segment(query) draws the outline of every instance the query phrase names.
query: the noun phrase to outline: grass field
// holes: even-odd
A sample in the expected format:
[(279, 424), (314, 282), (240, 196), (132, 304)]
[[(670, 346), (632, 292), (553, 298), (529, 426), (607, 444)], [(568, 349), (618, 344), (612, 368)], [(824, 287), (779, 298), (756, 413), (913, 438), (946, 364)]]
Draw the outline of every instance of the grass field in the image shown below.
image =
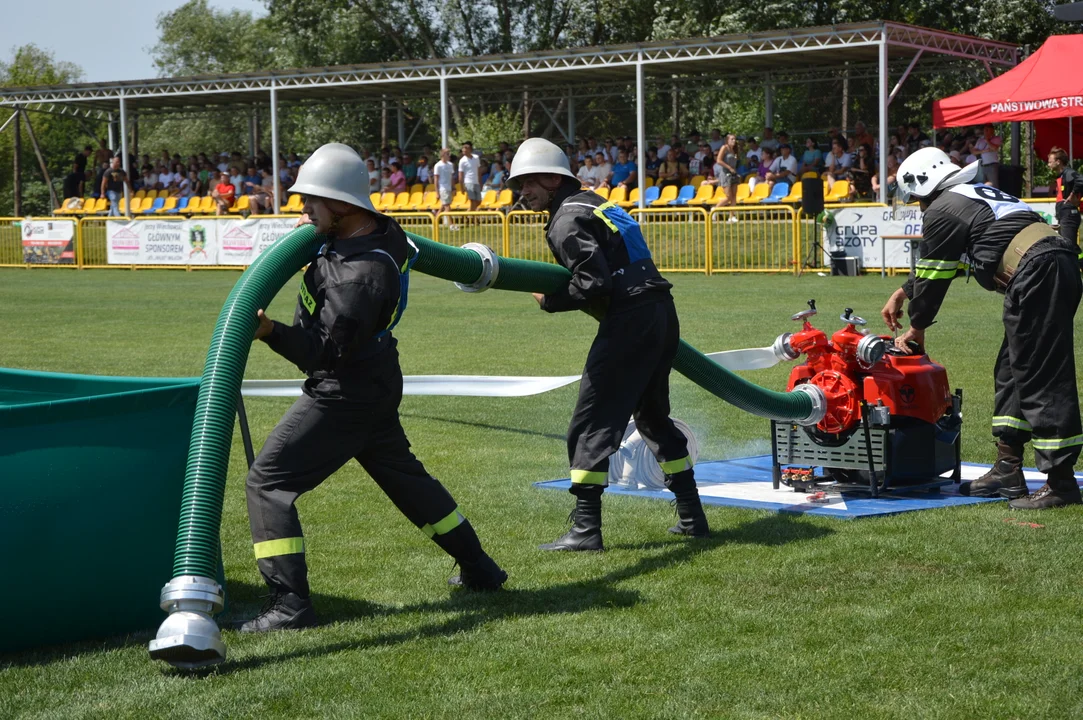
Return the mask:
[[(531, 482), (567, 476), (563, 436), (575, 397), (575, 386), (536, 397), (507, 400), (413, 397), (402, 402), (403, 422), (421, 460), (450, 488), (492, 554), (511, 574), (506, 592), (484, 596), (448, 592), (452, 562), (400, 515), (357, 466), (349, 466), (300, 501), (321, 628), (260, 638), (225, 632), (230, 660), (213, 672), (186, 676), (147, 659), (145, 635), (0, 657), (0, 718), (359, 718), (1026, 718), (1083, 716), (1083, 610), (1078, 581), (1083, 572), (1082, 507), (1025, 517), (1042, 527), (1022, 526), (1003, 503), (848, 522), (712, 507), (707, 510), (715, 537), (689, 542), (665, 533), (674, 512), (665, 503), (610, 495), (605, 501), (606, 554), (543, 554), (534, 547), (564, 532), (571, 496), (532, 488)], [(198, 376), (218, 309), (238, 275), (233, 272), (0, 270), (0, 366), (95, 374)], [(524, 295), (494, 292), (471, 297), (440, 281), (418, 276), (398, 335), (406, 374), (570, 374), (578, 372), (592, 335), (593, 320), (573, 315), (546, 316)], [(822, 310), (816, 324), (831, 333), (844, 306), (872, 320), (898, 280), (784, 276), (674, 277), (683, 336), (704, 351), (768, 345), (812, 296)], [(999, 298), (958, 282), (928, 339), (931, 355), (947, 366), (952, 385), (965, 388), (964, 458), (991, 461), (992, 363), (1001, 338)], [(674, 374), (673, 413), (695, 427), (708, 460), (769, 450), (767, 422), (736, 411)], [(243, 496), (244, 457), (235, 438), (222, 531), (232, 618), (257, 610), (263, 590), (252, 556)], [(289, 402), (256, 398), (247, 404), (257, 445), (271, 430)], [(296, 377), (297, 371), (260, 344), (249, 360), (249, 378)], [(767, 387), (784, 388), (786, 367), (747, 375)], [(269, 314), (285, 320), (292, 312), (292, 294), (283, 291)], [(9, 578), (9, 592), (33, 592), (35, 578)]]

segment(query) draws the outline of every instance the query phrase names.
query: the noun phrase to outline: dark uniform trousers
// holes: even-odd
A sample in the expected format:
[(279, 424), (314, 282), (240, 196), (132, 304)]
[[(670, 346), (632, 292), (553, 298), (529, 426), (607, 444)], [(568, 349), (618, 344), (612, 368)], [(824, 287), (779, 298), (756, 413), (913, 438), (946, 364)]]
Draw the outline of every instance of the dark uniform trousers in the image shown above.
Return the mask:
[(1073, 207), (1063, 201), (1058, 201), (1055, 207), (1055, 213), (1059, 226), (1059, 234), (1066, 239), (1074, 243), (1078, 243), (1078, 233), (1081, 221), (1081, 216), (1078, 207)]
[(1020, 445), (1030, 441), (1034, 448), (1038, 469), (1046, 474), (1054, 467), (1074, 466), (1083, 444), (1074, 359), (1074, 317), (1083, 292), (1083, 287), (1074, 247), (1057, 239), (1053, 248), (1046, 240), (1034, 246), (1024, 259), (1006, 289), (1003, 317), (1005, 334), (995, 367), (995, 403), (992, 435), (1007, 443)]
[(607, 486), (609, 458), (619, 447), (630, 417), (667, 475), (691, 468), (686, 439), (670, 419), (669, 376), (679, 343), (680, 327), (672, 298), (666, 297), (657, 301), (623, 310), (612, 309), (601, 321), (597, 335), (588, 354), (576, 406), (568, 432), (568, 448), (573, 486)]
[(429, 475), (412, 452), (398, 415), (403, 379), (398, 363), (392, 363), (362, 380), (366, 386), (343, 393), (321, 393), (317, 380), (308, 380), (305, 394), (292, 406), (268, 438), (247, 476), (246, 493), (250, 523), (259, 570), (270, 586), (307, 597), (309, 591), (302, 533), (295, 502), (300, 495), (314, 488), (352, 459), (356, 459), (398, 508), (413, 523), (431, 537), (444, 535), (465, 522), (450, 494), (439, 481)]

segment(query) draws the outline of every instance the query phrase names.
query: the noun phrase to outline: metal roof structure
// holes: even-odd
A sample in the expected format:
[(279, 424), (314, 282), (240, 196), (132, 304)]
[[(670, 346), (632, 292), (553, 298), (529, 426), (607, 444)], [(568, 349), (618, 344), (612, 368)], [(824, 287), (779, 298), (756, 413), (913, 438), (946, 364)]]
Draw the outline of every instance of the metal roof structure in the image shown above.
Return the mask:
[[(144, 114), (221, 105), (271, 105), (273, 159), (278, 162), (276, 118), (278, 103), (338, 103), (389, 96), (408, 102), (410, 98), (441, 96), (441, 139), (447, 144), (447, 95), (473, 96), (481, 92), (562, 89), (565, 94), (579, 84), (635, 86), (640, 153), (644, 152), (643, 83), (680, 76), (736, 77), (756, 73), (766, 74), (838, 69), (850, 64), (877, 66), (882, 81), (880, 119), (882, 153), (886, 153), (886, 109), (923, 53), (982, 62), (992, 77), (992, 66), (1013, 67), (1018, 63), (1019, 46), (892, 22), (869, 22), (711, 37), (464, 58), (450, 58), (200, 76), (36, 87), (0, 88), (0, 106), (103, 117), (120, 111), (122, 144), (126, 144), (125, 118), (130, 111)], [(890, 94), (887, 88), (890, 63), (910, 61)]]

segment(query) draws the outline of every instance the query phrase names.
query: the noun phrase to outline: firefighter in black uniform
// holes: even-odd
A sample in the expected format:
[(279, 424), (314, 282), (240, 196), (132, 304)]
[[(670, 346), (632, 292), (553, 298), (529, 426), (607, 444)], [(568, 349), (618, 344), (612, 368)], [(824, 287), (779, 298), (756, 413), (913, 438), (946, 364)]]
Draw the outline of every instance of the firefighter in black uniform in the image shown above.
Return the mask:
[[(909, 299), (910, 328), (895, 341), (904, 351), (911, 340), (923, 346), (925, 329), (933, 323), (952, 279), (969, 267), (981, 287), (1004, 293), (1004, 338), (995, 364), (995, 404), (992, 433), (997, 440), (998, 458), (992, 469), (978, 480), (960, 485), (961, 494), (1010, 497), (1012, 509), (1045, 509), (1083, 502), (1073, 469), (1083, 443), (1076, 383), (1073, 329), (1074, 318), (1083, 290), (1075, 243), (1060, 236), (1027, 205), (993, 187), (969, 184), (975, 177), (977, 162), (959, 170), (939, 148), (923, 148), (906, 159), (897, 172), (901, 200), (917, 198), (924, 213), (920, 256), (914, 275), (892, 296), (881, 313), (889, 328), (898, 329), (903, 303)], [(1038, 469), (1047, 475), (1046, 485), (1028, 497), (1022, 470), (1023, 449), (1028, 440), (1033, 445)]]
[(539, 137), (526, 140), (518, 150), (508, 183), (534, 211), (550, 211), (545, 237), (556, 259), (573, 274), (568, 287), (549, 295), (534, 297), (546, 312), (585, 310), (601, 322), (588, 355), (567, 439), (575, 507), (570, 531), (552, 543), (540, 546), (545, 550), (602, 550), (601, 497), (608, 480), (609, 457), (618, 449), (630, 417), (662, 467), (666, 486), (675, 494), (678, 522), (670, 532), (702, 538), (710, 534), (696, 486), (686, 439), (670, 419), (669, 374), (679, 345), (679, 324), (668, 282), (656, 270), (637, 223), (627, 212), (590, 191), (584, 191), (570, 170), (567, 156), (555, 145)]
[[(1079, 207), (1083, 197), (1083, 177), (1070, 166), (1067, 153), (1059, 147), (1053, 147), (1048, 156), (1049, 167), (1057, 177), (1058, 190), (1055, 211), (1056, 224), (1062, 237), (1078, 245), (1078, 233), (1081, 219)], [(1083, 269), (1083, 252), (1079, 252), (1080, 268)]]
[(302, 277), (293, 325), (272, 321), (260, 310), (256, 338), (299, 367), (308, 377), (301, 395), (269, 436), (247, 477), (246, 494), (254, 549), (260, 571), (272, 592), (262, 614), (244, 624), (241, 631), (256, 632), (312, 626), (317, 621), (309, 595), (304, 541), (294, 501), (302, 494), (314, 488), (353, 458), (357, 460), (402, 513), (460, 563), (460, 573), (449, 582), (471, 589), (499, 589), (508, 576), (483, 551), (476, 534), (448, 492), (413, 455), (397, 414), (404, 387), (395, 339), (390, 332), (406, 307), (409, 268), (416, 251), (396, 221), (375, 211), (367, 194), (368, 173), (363, 160), (348, 145), (330, 144), (317, 149), (301, 169), (290, 191), (304, 195), (304, 218), (330, 239)]

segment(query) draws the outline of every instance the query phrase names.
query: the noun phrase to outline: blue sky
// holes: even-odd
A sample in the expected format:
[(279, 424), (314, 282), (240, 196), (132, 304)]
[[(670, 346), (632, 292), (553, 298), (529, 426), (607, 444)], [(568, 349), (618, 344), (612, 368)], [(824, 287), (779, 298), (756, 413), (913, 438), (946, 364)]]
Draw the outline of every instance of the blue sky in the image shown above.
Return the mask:
[[(158, 39), (156, 20), (160, 14), (171, 11), (183, 4), (183, 0), (89, 0), (13, 0), (5, 3), (4, 19), (0, 26), (0, 59), (10, 60), (16, 47), (30, 43), (52, 52), (57, 60), (73, 62), (82, 68), (84, 82), (99, 82), (150, 78), (157, 76), (149, 52)], [(262, 0), (210, 0), (209, 4), (218, 9), (242, 9), (262, 16), (266, 11)]]

